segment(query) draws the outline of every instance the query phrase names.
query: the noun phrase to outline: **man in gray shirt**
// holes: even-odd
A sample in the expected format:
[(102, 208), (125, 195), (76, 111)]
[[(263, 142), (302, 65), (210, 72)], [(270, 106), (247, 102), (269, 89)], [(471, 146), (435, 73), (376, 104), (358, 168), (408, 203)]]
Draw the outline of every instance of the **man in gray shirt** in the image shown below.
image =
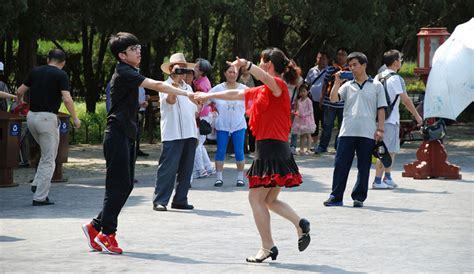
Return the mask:
[[(384, 132), (385, 108), (387, 104), (382, 84), (374, 81), (366, 74), (367, 58), (363, 53), (358, 52), (354, 52), (348, 55), (349, 68), (353, 74), (354, 80), (347, 81), (341, 86), (343, 80), (339, 77), (342, 71), (335, 73), (335, 83), (331, 91), (330, 98), (331, 102), (335, 102), (339, 100), (344, 100), (343, 120), (339, 135), (339, 141), (335, 161), (335, 166), (333, 176), (332, 192), (328, 200), (323, 203), (326, 206), (343, 206), (343, 196), (347, 182), (348, 175), (356, 152), (358, 172), (357, 180), (352, 192), (353, 207), (362, 207), (364, 202), (367, 197), (369, 175), (371, 163), (371, 155), (376, 142), (382, 141)], [(376, 122), (376, 116), (378, 121), (378, 128)]]

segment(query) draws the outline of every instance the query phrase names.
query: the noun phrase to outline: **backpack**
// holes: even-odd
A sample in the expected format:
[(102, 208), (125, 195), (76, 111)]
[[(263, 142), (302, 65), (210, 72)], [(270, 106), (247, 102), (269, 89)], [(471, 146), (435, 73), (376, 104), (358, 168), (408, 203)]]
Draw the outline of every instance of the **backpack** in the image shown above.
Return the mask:
[(380, 77), (381, 75), (380, 73), (379, 76), (380, 78), (377, 80), (383, 85), (386, 99), (387, 103), (387, 107), (385, 109), (385, 120), (387, 120), (390, 116), (398, 99), (399, 95), (400, 94), (397, 94), (393, 102), (390, 101), (390, 97), (389, 96), (387, 87), (386, 82), (389, 78), (395, 75), (399, 75), (397, 73), (393, 72), (390, 73), (384, 77)]

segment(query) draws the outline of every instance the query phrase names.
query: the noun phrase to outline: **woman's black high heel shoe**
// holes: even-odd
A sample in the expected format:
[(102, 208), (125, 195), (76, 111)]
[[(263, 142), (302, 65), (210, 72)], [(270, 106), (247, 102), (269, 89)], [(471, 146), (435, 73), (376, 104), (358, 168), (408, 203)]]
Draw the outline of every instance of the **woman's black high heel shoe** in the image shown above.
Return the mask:
[(267, 259), (267, 258), (271, 257), (272, 260), (276, 260), (276, 259), (278, 255), (278, 248), (275, 246), (273, 246), (270, 250), (263, 248), (261, 248), (263, 255), (259, 257), (252, 257), (246, 258), (246, 261), (252, 263), (260, 263)]
[(311, 238), (309, 233), (310, 229), (310, 225), (309, 221), (303, 218), (304, 219), (301, 219), (299, 223), (299, 227), (301, 228), (303, 233), (301, 236), (298, 240), (298, 248), (300, 252), (305, 250), (308, 246), (310, 244)]

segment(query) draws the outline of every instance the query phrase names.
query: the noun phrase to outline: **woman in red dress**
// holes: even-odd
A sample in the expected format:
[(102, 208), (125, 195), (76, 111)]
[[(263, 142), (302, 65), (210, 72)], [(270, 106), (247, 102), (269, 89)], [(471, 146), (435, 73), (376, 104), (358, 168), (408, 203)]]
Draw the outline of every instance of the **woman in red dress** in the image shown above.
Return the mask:
[(302, 182), (302, 178), (289, 147), (288, 138), (291, 126), (290, 113), (290, 100), (287, 86), (281, 78), (285, 75), (295, 75), (293, 66), (283, 52), (276, 48), (268, 48), (262, 52), (259, 67), (246, 60), (237, 58), (232, 64), (238, 69), (242, 67), (250, 72), (252, 76), (261, 81), (264, 85), (244, 90), (228, 90), (216, 93), (199, 93), (194, 95), (197, 101), (204, 101), (212, 98), (227, 100), (245, 100), (246, 110), (249, 117), (249, 125), (256, 138), (256, 151), (254, 160), (247, 173), (249, 184), (249, 199), (256, 225), (262, 241), (262, 248), (257, 252), (256, 256), (247, 258), (247, 262), (255, 262), (259, 263), (270, 257), (275, 260), (278, 254), (278, 250), (273, 241), (270, 223), (270, 210), (287, 219), (294, 224), (298, 237), (298, 250), (303, 251), (310, 244), (310, 223), (305, 219), (300, 218), (294, 210), (286, 203), (277, 199), (282, 187), (292, 187), (299, 186)]

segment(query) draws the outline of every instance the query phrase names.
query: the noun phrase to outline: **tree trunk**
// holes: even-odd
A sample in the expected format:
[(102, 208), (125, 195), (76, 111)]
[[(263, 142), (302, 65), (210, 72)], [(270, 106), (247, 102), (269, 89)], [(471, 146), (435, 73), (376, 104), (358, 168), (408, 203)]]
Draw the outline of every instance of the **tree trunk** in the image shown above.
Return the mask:
[(253, 36), (253, 32), (249, 31), (251, 28), (251, 22), (245, 22), (239, 20), (232, 22), (232, 28), (234, 35), (233, 47), (232, 52), (232, 56), (238, 56), (257, 63), (260, 60), (254, 60), (253, 51), (254, 47)]
[(8, 32), (6, 36), (6, 46), (5, 59), (5, 63), (4, 72), (6, 79), (9, 79), (9, 77), (13, 70), (13, 64), (14, 60), (13, 51), (13, 40), (11, 32)]
[(33, 33), (29, 33), (20, 27), (18, 42), (18, 48), (17, 63), (18, 71), (16, 75), (16, 85), (18, 86), (22, 84), (29, 72), (37, 63), (36, 55), (37, 47), (37, 37)]
[(205, 59), (209, 59), (209, 17), (204, 16), (200, 18), (201, 24), (201, 42), (200, 57)]
[(199, 39), (197, 34), (195, 33), (193, 33), (191, 37), (192, 46), (193, 56), (193, 60), (194, 60), (200, 57), (200, 52)]
[(99, 98), (99, 91), (103, 90), (103, 88), (105, 85), (105, 74), (103, 71), (103, 63), (107, 48), (108, 38), (108, 34), (104, 32), (101, 36), (98, 56), (98, 60), (96, 66), (96, 74), (95, 72), (96, 78), (95, 76), (97, 87), (97, 102)]
[(268, 42), (268, 46), (281, 48), (279, 49), (284, 50), (285, 50), (283, 47), (284, 39), (287, 28), (287, 26), (281, 21), (280, 17), (276, 16), (272, 16), (267, 20)]
[(0, 61), (4, 63), (5, 63), (5, 49), (6, 39), (6, 35), (4, 35), (0, 37)]
[(222, 28), (225, 17), (225, 13), (222, 13), (219, 18), (214, 29), (214, 33), (212, 39), (212, 44), (210, 60), (209, 60), (211, 64), (214, 64), (217, 52), (217, 47), (218, 39), (220, 32)]
[(148, 77), (152, 76), (151, 75), (150, 68), (151, 50), (151, 46), (152, 46), (151, 42), (149, 42), (144, 46), (146, 47), (142, 48), (141, 54), (140, 73), (145, 76)]
[(87, 26), (84, 21), (82, 24), (82, 52), (83, 58), (84, 78), (86, 93), (85, 98), (86, 104), (86, 108), (87, 112), (91, 113), (95, 113), (95, 110), (97, 99), (98, 101), (97, 83), (94, 75), (92, 61), (92, 48), (95, 32), (92, 27)]

